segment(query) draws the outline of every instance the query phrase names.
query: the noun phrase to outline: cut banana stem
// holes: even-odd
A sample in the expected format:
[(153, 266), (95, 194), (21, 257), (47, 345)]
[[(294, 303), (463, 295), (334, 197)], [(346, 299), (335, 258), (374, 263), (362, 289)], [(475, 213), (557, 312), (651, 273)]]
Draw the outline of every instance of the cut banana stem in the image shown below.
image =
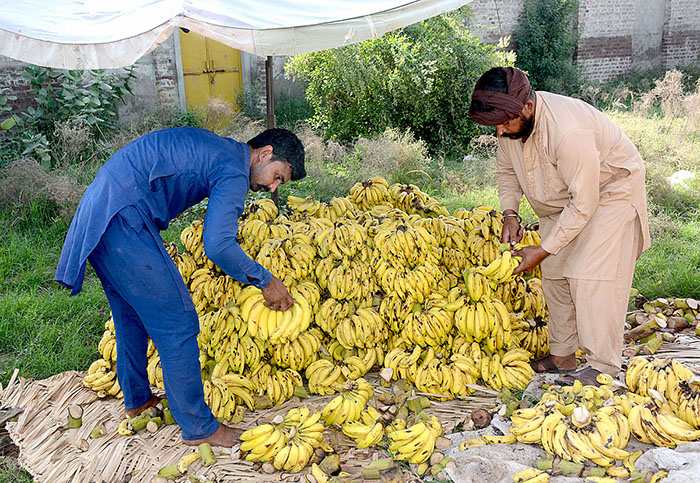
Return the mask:
[(203, 443), (198, 446), (199, 453), (201, 454), (202, 465), (207, 466), (216, 463), (216, 458), (214, 455), (211, 445), (208, 443)]
[(72, 405), (68, 407), (68, 427), (72, 429), (82, 427), (82, 420), (83, 410), (81, 406), (77, 405)]

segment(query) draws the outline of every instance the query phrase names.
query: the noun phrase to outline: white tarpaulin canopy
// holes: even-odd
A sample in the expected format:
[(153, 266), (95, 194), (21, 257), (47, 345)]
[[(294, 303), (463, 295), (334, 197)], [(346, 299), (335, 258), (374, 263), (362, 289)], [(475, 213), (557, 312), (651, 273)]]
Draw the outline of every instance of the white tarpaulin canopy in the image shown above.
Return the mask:
[(0, 0), (0, 54), (17, 60), (49, 67), (77, 69), (126, 67), (164, 41), (180, 26), (237, 49), (260, 56), (291, 55), (321, 50), (379, 37), (387, 32), (460, 7), (473, 0), (321, 0), (37, 0)]

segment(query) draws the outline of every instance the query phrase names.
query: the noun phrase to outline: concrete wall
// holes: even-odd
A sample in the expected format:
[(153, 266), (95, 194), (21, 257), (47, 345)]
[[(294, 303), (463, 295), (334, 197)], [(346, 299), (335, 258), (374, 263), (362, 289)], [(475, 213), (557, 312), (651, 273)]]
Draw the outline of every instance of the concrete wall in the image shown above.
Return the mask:
[[(644, 70), (661, 67), (668, 68), (696, 62), (700, 59), (700, 0), (580, 0), (577, 24), (579, 32), (579, 43), (576, 60), (588, 78), (594, 80), (605, 81), (632, 70)], [(519, 14), (524, 0), (474, 0), (470, 5), (472, 13), (470, 25), (482, 41), (495, 44), (501, 36), (511, 35), (517, 26)]]

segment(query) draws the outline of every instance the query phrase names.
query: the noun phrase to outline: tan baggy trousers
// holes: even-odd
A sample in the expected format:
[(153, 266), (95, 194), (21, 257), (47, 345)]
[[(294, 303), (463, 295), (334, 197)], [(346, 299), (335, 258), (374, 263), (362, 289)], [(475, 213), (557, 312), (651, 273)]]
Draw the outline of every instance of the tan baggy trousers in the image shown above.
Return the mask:
[(616, 375), (621, 368), (625, 319), (637, 256), (643, 243), (639, 218), (635, 217), (627, 226), (618, 227), (626, 233), (620, 241), (623, 245), (620, 250), (616, 277), (611, 280), (596, 280), (562, 277), (548, 278), (543, 269), (543, 289), (550, 315), (548, 324), (551, 354), (557, 356), (569, 356), (581, 347), (585, 351), (589, 365), (602, 372)]

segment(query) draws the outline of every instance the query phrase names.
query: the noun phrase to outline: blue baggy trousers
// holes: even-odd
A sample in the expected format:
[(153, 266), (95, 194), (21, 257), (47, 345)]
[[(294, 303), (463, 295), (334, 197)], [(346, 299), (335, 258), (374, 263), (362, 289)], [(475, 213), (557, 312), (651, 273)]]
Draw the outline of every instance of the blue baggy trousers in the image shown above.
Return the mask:
[(151, 338), (160, 356), (166, 394), (174, 418), (181, 427), (183, 440), (191, 440), (209, 437), (220, 427), (204, 399), (198, 346), (196, 338), (199, 330), (198, 316), (183, 280), (164, 247), (157, 228), (142, 217), (136, 207), (128, 206), (112, 218), (98, 245), (88, 258), (102, 284), (111, 308), (115, 326), (117, 349), (117, 376), (124, 395), (125, 408), (129, 409), (138, 408), (152, 397), (147, 375), (147, 341)]

